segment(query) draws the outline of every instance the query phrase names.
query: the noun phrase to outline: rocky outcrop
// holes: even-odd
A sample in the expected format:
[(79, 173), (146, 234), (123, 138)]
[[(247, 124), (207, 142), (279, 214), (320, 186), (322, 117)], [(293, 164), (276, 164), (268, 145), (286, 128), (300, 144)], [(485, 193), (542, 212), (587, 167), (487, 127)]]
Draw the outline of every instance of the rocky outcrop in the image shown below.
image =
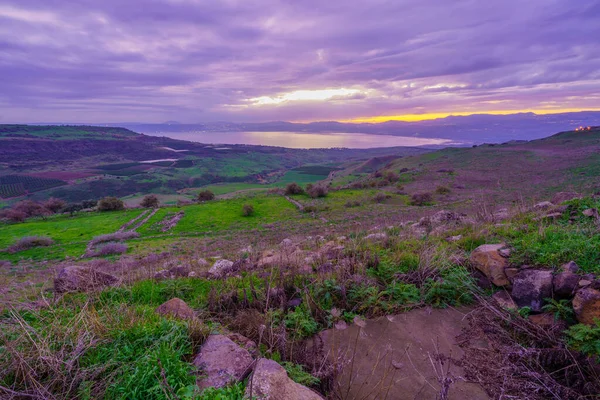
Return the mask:
[(544, 270), (526, 269), (521, 271), (515, 276), (513, 284), (512, 296), (516, 304), (520, 307), (530, 307), (533, 312), (540, 312), (545, 300), (543, 299), (552, 297), (552, 289), (553, 279), (551, 270)]
[(571, 262), (562, 266), (560, 272), (553, 277), (553, 291), (555, 296), (559, 298), (571, 298), (579, 287), (579, 282), (581, 278), (577, 273), (578, 268), (577, 264), (572, 261)]
[(253, 362), (253, 358), (249, 352), (224, 335), (210, 335), (201, 347), (200, 352), (195, 358), (193, 363), (200, 371), (202, 375), (198, 380), (198, 386), (202, 389), (210, 387), (220, 388), (225, 386), (230, 383), (243, 379), (248, 372)]
[(118, 278), (110, 274), (87, 267), (83, 266), (67, 266), (60, 270), (54, 280), (54, 289), (55, 293), (77, 292), (85, 292), (99, 289), (116, 284), (120, 281)]
[(573, 300), (573, 307), (578, 321), (584, 324), (593, 325), (595, 321), (600, 321), (600, 291), (590, 287), (586, 287), (579, 290), (576, 294)]
[(324, 400), (322, 396), (308, 388), (295, 382), (287, 376), (285, 369), (275, 361), (262, 358), (257, 363), (251, 378), (247, 385), (245, 394), (247, 398), (270, 400)]
[(581, 195), (575, 192), (559, 192), (554, 195), (552, 199), (552, 203), (557, 205), (570, 200), (583, 197)]
[(191, 320), (195, 318), (195, 312), (182, 300), (178, 298), (174, 298), (159, 306), (155, 312), (163, 316), (186, 320)]
[(476, 268), (486, 275), (495, 286), (506, 286), (510, 283), (504, 271), (509, 265), (508, 259), (500, 252), (506, 247), (504, 244), (486, 244), (478, 247), (471, 253), (470, 260), (472, 266)]
[(224, 276), (231, 271), (234, 264), (234, 262), (224, 259), (220, 259), (222, 260), (217, 260), (209, 270), (208, 274), (215, 278), (220, 278)]

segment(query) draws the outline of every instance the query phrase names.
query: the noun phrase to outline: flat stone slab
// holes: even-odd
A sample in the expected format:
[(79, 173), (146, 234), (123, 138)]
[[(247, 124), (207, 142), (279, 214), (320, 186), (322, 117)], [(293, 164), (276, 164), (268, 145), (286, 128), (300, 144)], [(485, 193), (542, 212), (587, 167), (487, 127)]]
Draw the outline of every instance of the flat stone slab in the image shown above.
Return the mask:
[[(344, 394), (348, 391), (347, 398), (366, 399), (428, 400), (435, 399), (440, 387), (437, 375), (432, 365), (432, 361), (436, 361), (436, 346), (444, 356), (460, 359), (463, 354), (455, 339), (468, 324), (465, 315), (471, 309), (417, 309), (405, 313), (366, 321), (366, 325), (362, 330), (355, 324), (343, 330), (331, 329), (323, 333), (325, 348), (331, 358), (341, 360), (345, 363), (336, 383)], [(450, 373), (454, 378), (454, 383), (450, 386), (448, 400), (479, 400), (490, 399), (482, 387), (475, 383), (470, 383), (462, 379), (463, 370), (453, 363), (450, 368)], [(350, 362), (354, 353), (354, 363)]]

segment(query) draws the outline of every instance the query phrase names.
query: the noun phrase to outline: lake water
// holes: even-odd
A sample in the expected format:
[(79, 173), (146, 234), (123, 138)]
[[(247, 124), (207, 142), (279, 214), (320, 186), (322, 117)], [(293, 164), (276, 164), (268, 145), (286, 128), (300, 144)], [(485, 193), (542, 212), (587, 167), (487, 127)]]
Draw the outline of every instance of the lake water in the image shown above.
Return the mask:
[(453, 141), (444, 139), (397, 136), (356, 133), (314, 133), (292, 132), (151, 132), (141, 132), (153, 136), (164, 136), (176, 139), (211, 144), (240, 144), (274, 146), (293, 148), (372, 148), (379, 147), (412, 146), (453, 145)]

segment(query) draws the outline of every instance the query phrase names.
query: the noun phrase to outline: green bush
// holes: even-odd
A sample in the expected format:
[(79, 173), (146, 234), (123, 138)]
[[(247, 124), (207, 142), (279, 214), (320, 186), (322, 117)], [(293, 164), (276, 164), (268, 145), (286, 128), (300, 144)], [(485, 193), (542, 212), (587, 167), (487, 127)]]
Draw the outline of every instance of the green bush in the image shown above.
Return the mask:
[(287, 313), (284, 319), (285, 327), (291, 330), (291, 336), (298, 338), (305, 338), (310, 337), (317, 333), (319, 327), (318, 324), (312, 316), (309, 310), (305, 306), (301, 305), (293, 311)]
[(319, 384), (320, 380), (304, 370), (302, 365), (297, 364), (290, 362), (281, 362), (289, 377), (295, 382), (305, 386), (313, 386)]
[(101, 211), (116, 211), (123, 210), (125, 207), (123, 201), (115, 197), (105, 197), (98, 202), (98, 210)]
[(255, 213), (254, 207), (250, 204), (244, 204), (242, 207), (242, 216), (247, 217), (254, 215), (254, 211)]
[(297, 195), (304, 194), (304, 189), (299, 185), (295, 182), (288, 184), (285, 189), (285, 194), (288, 195)]
[(212, 191), (208, 190), (203, 190), (199, 192), (196, 198), (197, 201), (200, 202), (209, 201), (214, 200), (215, 196), (215, 195)]

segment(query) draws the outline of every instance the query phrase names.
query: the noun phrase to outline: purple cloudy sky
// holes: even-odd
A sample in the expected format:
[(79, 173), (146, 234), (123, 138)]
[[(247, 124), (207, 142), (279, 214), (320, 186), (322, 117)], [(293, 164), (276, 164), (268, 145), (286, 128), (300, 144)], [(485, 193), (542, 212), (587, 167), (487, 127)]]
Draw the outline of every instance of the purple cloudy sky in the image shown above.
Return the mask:
[(600, 109), (600, 0), (363, 0), (243, 0), (1, 0), (0, 9), (0, 122), (161, 122), (166, 120), (191, 121), (339, 120), (405, 114), (522, 110)]

